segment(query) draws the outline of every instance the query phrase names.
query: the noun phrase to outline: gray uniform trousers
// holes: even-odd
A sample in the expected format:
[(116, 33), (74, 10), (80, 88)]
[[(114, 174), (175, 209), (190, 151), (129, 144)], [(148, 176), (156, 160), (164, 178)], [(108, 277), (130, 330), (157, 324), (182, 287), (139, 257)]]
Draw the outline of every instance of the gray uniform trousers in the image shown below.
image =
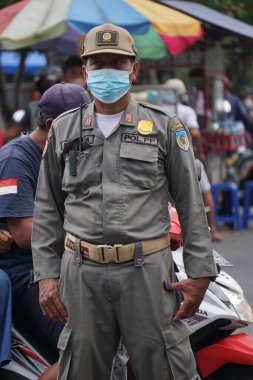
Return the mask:
[(109, 380), (111, 372), (113, 358), (118, 346), (121, 334), (128, 351), (135, 374), (137, 380), (194, 380), (198, 378), (195, 367), (195, 362), (188, 338), (190, 330), (181, 320), (171, 326), (170, 322), (179, 305), (180, 300), (177, 293), (169, 289), (170, 283), (174, 281), (174, 265), (169, 247), (159, 252), (145, 256), (143, 265), (136, 267), (133, 261), (124, 263), (99, 264), (87, 259), (82, 259), (79, 253), (73, 254), (65, 251), (62, 260), (59, 293), (62, 301), (66, 307), (69, 315), (69, 319), (59, 339), (60, 359), (59, 380)]

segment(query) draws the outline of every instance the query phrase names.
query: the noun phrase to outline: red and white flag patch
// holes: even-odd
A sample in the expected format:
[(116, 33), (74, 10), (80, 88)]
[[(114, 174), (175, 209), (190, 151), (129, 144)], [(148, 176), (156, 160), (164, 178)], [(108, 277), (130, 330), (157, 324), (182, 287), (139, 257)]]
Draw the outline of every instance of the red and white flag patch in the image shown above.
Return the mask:
[(0, 195), (15, 194), (17, 193), (17, 178), (8, 178), (10, 179), (6, 179), (0, 180)]

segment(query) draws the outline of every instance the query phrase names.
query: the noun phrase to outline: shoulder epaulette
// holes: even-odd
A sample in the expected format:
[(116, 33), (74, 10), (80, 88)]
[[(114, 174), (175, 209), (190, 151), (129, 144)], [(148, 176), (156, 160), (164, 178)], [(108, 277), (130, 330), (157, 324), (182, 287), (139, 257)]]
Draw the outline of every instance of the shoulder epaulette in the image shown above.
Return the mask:
[(152, 109), (172, 118), (175, 116), (177, 115), (175, 114), (170, 113), (161, 107), (147, 102), (138, 102), (141, 106)]
[(76, 108), (69, 110), (61, 114), (56, 118), (53, 120), (56, 121), (60, 119), (66, 115), (72, 113), (77, 112), (75, 111), (79, 110), (80, 107), (76, 107)]

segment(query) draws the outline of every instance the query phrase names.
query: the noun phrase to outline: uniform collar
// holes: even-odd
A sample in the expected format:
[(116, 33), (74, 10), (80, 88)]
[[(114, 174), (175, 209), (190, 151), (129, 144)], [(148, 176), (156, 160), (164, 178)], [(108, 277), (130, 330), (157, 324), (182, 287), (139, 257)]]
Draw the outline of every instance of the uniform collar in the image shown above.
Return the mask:
[[(130, 95), (130, 99), (127, 107), (121, 118), (120, 125), (132, 126), (136, 126), (137, 114), (137, 103), (133, 97), (134, 96)], [(95, 106), (93, 100), (93, 102), (89, 104), (85, 112), (85, 114), (83, 120), (83, 129), (85, 130), (89, 130), (93, 129), (96, 125)]]
[(94, 101), (90, 103), (85, 111), (85, 114), (83, 118), (83, 130), (89, 130), (93, 129), (96, 125), (96, 119), (95, 114)]
[(123, 115), (122, 116), (120, 123), (120, 125), (133, 126), (137, 125), (136, 124), (137, 116), (137, 103), (133, 96), (131, 95), (130, 94), (130, 99), (127, 107)]

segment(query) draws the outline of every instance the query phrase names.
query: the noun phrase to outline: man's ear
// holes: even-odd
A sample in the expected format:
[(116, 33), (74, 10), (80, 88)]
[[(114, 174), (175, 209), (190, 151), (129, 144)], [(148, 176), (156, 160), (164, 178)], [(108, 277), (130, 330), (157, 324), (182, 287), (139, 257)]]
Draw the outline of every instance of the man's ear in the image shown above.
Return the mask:
[(85, 84), (86, 86), (87, 80), (87, 76), (88, 78), (86, 68), (83, 64), (82, 69), (82, 73), (84, 78)]
[(135, 81), (139, 71), (139, 64), (138, 62), (134, 62), (132, 71), (130, 75), (130, 82), (131, 84)]
[(53, 118), (47, 118), (45, 122), (45, 128), (47, 133), (48, 133), (51, 127), (53, 120)]

